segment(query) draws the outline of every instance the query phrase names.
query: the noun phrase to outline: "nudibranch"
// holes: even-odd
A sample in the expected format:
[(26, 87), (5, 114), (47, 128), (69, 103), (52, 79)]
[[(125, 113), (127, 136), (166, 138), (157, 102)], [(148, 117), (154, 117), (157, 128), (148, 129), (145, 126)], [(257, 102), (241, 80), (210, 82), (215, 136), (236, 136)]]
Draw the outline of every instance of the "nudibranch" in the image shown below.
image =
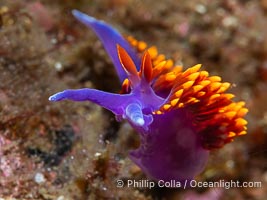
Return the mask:
[(129, 153), (130, 159), (141, 168), (143, 172), (153, 179), (164, 180), (173, 180), (184, 181), (188, 179), (192, 179), (201, 172), (204, 168), (211, 150), (220, 148), (232, 141), (235, 137), (246, 134), (246, 126), (247, 122), (244, 117), (248, 111), (243, 101), (237, 102), (232, 101), (234, 95), (225, 91), (231, 86), (229, 82), (223, 82), (219, 76), (209, 76), (209, 72), (199, 69), (202, 65), (198, 64), (184, 71), (181, 66), (174, 65), (173, 61), (158, 53), (156, 46), (148, 47), (144, 41), (138, 41), (132, 37), (124, 37), (116, 30), (112, 26), (78, 11), (74, 10), (73, 15), (81, 22), (94, 31), (99, 38), (114, 64), (122, 85), (121, 94), (115, 94), (88, 88), (78, 89), (69, 89), (55, 94), (50, 97), (50, 101), (70, 100), (75, 101), (91, 101), (109, 110), (115, 114), (117, 120), (126, 119), (140, 136), (140, 147)]

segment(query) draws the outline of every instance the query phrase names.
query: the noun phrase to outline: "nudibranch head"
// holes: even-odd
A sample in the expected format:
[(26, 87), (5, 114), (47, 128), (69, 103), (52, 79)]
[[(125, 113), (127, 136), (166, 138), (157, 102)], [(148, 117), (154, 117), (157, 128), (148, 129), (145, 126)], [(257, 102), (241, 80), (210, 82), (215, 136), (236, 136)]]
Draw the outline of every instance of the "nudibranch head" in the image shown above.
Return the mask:
[(243, 118), (248, 111), (244, 106), (245, 102), (233, 102), (234, 95), (225, 91), (230, 87), (230, 83), (222, 82), (220, 76), (209, 76), (208, 71), (200, 71), (201, 64), (196, 65), (183, 71), (181, 66), (175, 66), (172, 60), (166, 60), (164, 55), (158, 53), (156, 47), (147, 47), (146, 43), (138, 41), (131, 37), (125, 38), (109, 25), (77, 11), (73, 11), (74, 16), (80, 21), (95, 31), (112, 60), (122, 83), (121, 94), (114, 94), (93, 89), (66, 90), (51, 96), (48, 100), (55, 101), (66, 99), (77, 101), (91, 101), (113, 112), (118, 120), (126, 119), (139, 134), (141, 139), (141, 143), (139, 148), (130, 152), (130, 158), (149, 176), (155, 179), (184, 181), (193, 178), (202, 171), (207, 161), (210, 150), (220, 148), (232, 141), (237, 136), (246, 134), (246, 127), (247, 121)]

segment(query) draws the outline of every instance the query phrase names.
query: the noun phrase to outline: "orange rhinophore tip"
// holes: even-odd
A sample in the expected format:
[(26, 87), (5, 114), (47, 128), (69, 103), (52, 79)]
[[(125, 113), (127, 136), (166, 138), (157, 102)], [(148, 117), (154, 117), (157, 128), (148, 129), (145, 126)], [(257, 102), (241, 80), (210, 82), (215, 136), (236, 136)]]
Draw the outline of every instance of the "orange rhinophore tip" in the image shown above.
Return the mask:
[(126, 51), (125, 50), (125, 49), (118, 45), (117, 44), (117, 49), (119, 58), (121, 63), (128, 75), (132, 75), (137, 76), (137, 70), (135, 65), (133, 61)]
[(152, 75), (152, 61), (149, 53), (147, 52), (145, 52), (142, 60), (142, 64), (141, 66), (140, 73), (141, 77), (145, 78), (146, 81), (149, 82), (151, 81)]

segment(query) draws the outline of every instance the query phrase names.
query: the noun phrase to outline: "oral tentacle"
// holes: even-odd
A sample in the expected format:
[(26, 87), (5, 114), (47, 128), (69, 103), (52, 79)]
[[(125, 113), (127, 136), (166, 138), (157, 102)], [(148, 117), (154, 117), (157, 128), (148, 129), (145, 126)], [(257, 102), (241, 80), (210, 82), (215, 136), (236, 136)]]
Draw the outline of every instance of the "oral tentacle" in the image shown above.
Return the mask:
[(123, 82), (126, 77), (127, 79), (127, 75), (123, 69), (117, 54), (117, 49), (116, 45), (118, 44), (124, 48), (128, 53), (133, 60), (136, 66), (139, 67), (141, 62), (140, 58), (138, 56), (135, 51), (132, 47), (117, 30), (112, 27), (104, 22), (96, 19), (83, 13), (78, 11), (79, 10), (73, 10), (72, 13), (75, 17), (77, 19), (88, 27), (92, 29), (96, 34), (99, 38), (104, 46), (105, 49), (114, 63), (115, 67), (121, 82)]
[(105, 92), (99, 90), (86, 88), (82, 88), (84, 89), (79, 89), (73, 90), (71, 89), (62, 91), (51, 96), (49, 98), (50, 101), (73, 100), (71, 101), (90, 101), (99, 105), (111, 111), (115, 114), (118, 115), (122, 115), (124, 110), (123, 106), (128, 104), (126, 103), (132, 100), (131, 94), (122, 95)]

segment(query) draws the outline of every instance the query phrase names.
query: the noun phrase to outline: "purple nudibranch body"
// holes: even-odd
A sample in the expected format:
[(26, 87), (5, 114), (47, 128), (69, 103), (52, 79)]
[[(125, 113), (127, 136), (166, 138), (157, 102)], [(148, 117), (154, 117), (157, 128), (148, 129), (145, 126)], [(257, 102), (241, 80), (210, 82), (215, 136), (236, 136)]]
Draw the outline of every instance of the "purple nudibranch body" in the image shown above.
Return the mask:
[[(53, 95), (48, 99), (52, 101), (68, 100), (77, 101), (91, 101), (113, 112), (118, 120), (126, 119), (140, 136), (141, 143), (139, 148), (130, 152), (130, 158), (135, 163), (151, 178), (165, 181), (172, 180), (183, 181), (192, 179), (204, 169), (210, 150), (214, 148), (220, 148), (226, 143), (231, 142), (233, 137), (244, 134), (246, 122), (243, 117), (247, 111), (243, 102), (236, 103), (231, 101), (232, 95), (222, 93), (229, 87), (229, 83), (221, 83), (218, 76), (209, 77), (207, 71), (199, 71), (200, 65), (195, 66), (183, 72), (181, 66), (173, 66), (172, 60), (166, 60), (162, 54), (158, 55), (155, 47), (147, 48), (145, 42), (139, 42), (131, 37), (125, 38), (116, 30), (106, 23), (75, 10), (72, 14), (81, 22), (93, 30), (102, 42), (113, 62), (122, 84), (122, 94), (115, 94), (88, 88), (72, 90), (66, 90)], [(230, 109), (236, 109), (236, 114), (228, 115)]]

